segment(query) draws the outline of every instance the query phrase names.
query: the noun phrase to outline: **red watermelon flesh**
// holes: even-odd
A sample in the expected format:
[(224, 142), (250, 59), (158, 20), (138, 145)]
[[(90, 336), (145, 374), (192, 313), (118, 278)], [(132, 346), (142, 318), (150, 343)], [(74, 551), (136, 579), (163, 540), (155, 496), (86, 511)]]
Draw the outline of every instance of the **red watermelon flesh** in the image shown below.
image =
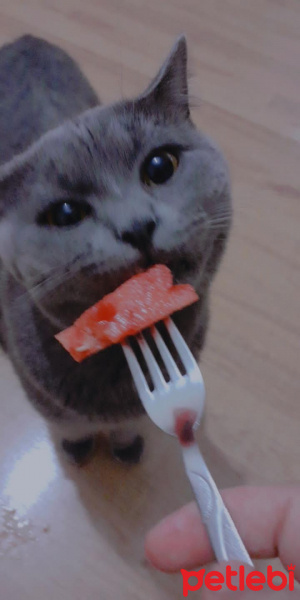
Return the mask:
[(78, 363), (89, 356), (113, 344), (120, 343), (127, 337), (135, 334), (161, 320), (173, 313), (197, 301), (198, 297), (191, 285), (187, 284), (173, 285), (171, 271), (164, 265), (156, 265), (147, 271), (134, 276), (83, 313), (72, 326), (57, 334), (56, 338)]

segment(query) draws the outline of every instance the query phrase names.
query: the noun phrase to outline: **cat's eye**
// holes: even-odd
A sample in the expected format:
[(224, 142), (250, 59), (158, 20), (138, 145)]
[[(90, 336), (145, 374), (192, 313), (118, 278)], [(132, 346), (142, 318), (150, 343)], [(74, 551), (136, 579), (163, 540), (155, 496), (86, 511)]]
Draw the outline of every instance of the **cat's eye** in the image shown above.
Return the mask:
[(142, 181), (147, 185), (161, 185), (170, 179), (178, 168), (179, 162), (178, 154), (168, 149), (159, 149), (152, 153), (145, 161), (142, 167), (141, 174)]
[(82, 221), (91, 214), (91, 206), (85, 202), (69, 201), (61, 201), (53, 203), (44, 211), (38, 216), (37, 222), (39, 225), (51, 227), (69, 227), (77, 224)]

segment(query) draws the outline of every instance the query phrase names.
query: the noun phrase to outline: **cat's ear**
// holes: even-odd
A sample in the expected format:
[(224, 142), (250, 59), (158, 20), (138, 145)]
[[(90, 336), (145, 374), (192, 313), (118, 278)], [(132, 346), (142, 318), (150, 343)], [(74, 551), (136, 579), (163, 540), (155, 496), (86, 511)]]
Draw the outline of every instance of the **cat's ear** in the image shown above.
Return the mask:
[(183, 34), (175, 43), (168, 57), (163, 64), (157, 75), (145, 92), (137, 98), (138, 103), (149, 111), (154, 110), (158, 110), (162, 111), (172, 118), (188, 119), (190, 114), (189, 107), (187, 71), (187, 44), (185, 36)]

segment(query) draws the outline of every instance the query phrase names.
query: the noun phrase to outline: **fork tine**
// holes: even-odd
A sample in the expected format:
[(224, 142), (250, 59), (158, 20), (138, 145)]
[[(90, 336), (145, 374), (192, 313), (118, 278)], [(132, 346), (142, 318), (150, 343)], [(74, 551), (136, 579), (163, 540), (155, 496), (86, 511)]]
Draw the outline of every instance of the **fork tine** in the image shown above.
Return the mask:
[(155, 387), (158, 391), (162, 391), (167, 388), (167, 384), (160, 369), (144, 336), (139, 334), (136, 338), (144, 357), (148, 367), (153, 383)]
[(183, 338), (178, 329), (171, 318), (167, 318), (164, 322), (177, 351), (188, 374), (195, 370), (198, 370), (199, 368), (192, 354)]
[(156, 327), (154, 327), (154, 334), (153, 336), (165, 365), (166, 366), (172, 382), (175, 382), (182, 378), (182, 375), (179, 370), (168, 348), (165, 343)]
[(147, 382), (141, 368), (135, 355), (130, 345), (126, 339), (122, 344), (123, 351), (137, 389), (139, 395), (142, 401), (149, 401), (149, 399), (152, 399), (152, 394), (150, 390)]

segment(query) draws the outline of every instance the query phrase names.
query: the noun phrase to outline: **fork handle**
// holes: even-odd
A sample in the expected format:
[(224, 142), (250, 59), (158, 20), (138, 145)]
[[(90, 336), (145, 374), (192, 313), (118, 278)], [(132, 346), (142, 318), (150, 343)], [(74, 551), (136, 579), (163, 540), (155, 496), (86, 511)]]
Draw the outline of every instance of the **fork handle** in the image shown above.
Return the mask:
[(201, 454), (198, 446), (195, 441), (190, 446), (182, 447), (183, 457), (186, 472), (192, 486), (198, 506), (212, 546), (216, 557), (217, 561), (226, 561), (237, 560), (246, 564), (253, 566), (253, 564), (230, 515), (224, 504), (221, 496)]

